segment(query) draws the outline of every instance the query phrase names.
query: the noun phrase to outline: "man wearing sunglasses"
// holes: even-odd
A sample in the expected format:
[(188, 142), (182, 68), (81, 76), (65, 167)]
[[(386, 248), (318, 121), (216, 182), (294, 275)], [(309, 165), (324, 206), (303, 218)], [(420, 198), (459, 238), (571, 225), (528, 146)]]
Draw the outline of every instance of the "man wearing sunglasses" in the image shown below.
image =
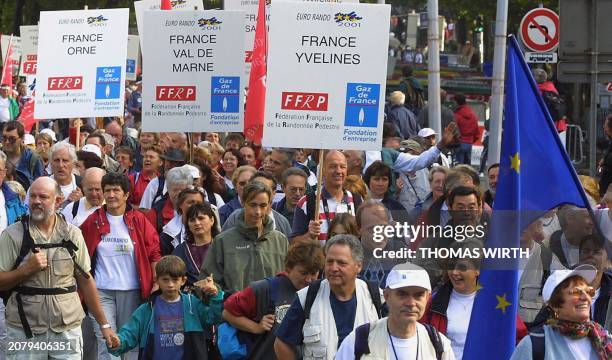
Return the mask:
[(31, 183), (37, 178), (43, 175), (43, 164), (38, 154), (25, 147), (23, 141), (25, 133), (24, 128), (22, 123), (17, 121), (8, 121), (3, 130), (2, 150), (6, 153), (8, 160), (15, 165), (17, 176), (16, 180), (22, 184), (25, 189), (28, 189)]

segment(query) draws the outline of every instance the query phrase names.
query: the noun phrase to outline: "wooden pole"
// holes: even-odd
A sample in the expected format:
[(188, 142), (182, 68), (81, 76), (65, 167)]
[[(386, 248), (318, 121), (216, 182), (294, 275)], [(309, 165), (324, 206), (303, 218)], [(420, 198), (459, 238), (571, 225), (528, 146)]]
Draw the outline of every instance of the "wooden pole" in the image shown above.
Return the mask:
[(320, 209), (319, 205), (321, 200), (321, 196), (323, 183), (322, 177), (324, 166), (325, 149), (319, 149), (319, 162), (318, 160), (319, 167), (317, 177), (317, 188), (316, 193), (315, 212), (314, 221), (318, 221), (319, 217)]
[(79, 150), (80, 148), (80, 128), (82, 123), (79, 117), (77, 120), (76, 118), (74, 124), (76, 127), (76, 135), (75, 144), (76, 150)]

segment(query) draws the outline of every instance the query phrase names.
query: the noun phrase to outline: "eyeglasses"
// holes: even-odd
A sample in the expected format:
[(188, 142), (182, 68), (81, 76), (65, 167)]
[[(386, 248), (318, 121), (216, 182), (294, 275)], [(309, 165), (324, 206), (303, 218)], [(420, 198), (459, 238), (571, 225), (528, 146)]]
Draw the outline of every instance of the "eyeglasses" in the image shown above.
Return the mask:
[(3, 139), (4, 142), (8, 142), (7, 141), (12, 144), (17, 143), (15, 142), (19, 139), (18, 137), (10, 136), (5, 136)]
[(596, 291), (593, 287), (589, 286), (585, 287), (573, 287), (575, 288), (569, 290), (569, 294), (575, 298), (579, 298), (583, 293), (589, 296), (589, 297), (593, 297), (594, 296)]

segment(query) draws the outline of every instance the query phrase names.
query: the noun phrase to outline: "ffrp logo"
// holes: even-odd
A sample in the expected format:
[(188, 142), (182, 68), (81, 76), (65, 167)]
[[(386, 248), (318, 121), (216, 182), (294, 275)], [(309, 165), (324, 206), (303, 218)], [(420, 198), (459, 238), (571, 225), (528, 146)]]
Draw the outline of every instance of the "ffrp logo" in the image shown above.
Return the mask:
[(70, 76), (66, 77), (48, 77), (48, 85), (47, 87), (49, 91), (60, 90), (81, 90), (83, 85), (82, 76)]
[(288, 110), (297, 110), (320, 111), (328, 111), (328, 93), (316, 93), (294, 92), (282, 92), (282, 100), (281, 109)]
[(156, 86), (156, 101), (196, 101), (196, 86)]

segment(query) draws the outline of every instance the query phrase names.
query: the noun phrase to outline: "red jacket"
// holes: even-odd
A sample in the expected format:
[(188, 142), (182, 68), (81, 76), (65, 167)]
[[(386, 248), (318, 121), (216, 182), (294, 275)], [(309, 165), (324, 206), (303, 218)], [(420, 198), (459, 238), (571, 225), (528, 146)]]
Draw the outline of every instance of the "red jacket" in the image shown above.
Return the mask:
[(467, 105), (460, 105), (455, 109), (454, 114), (455, 121), (459, 130), (460, 134), (459, 142), (473, 144), (478, 141), (479, 134), (478, 123), (478, 117), (471, 108)]
[[(448, 320), (446, 314), (450, 299), (452, 288), (452, 284), (448, 283), (443, 286), (434, 294), (430, 297), (424, 315), (419, 321), (421, 324), (428, 324), (436, 328), (441, 333), (446, 334), (447, 330)], [(517, 313), (516, 326), (516, 343), (518, 344), (523, 337), (527, 336), (528, 331), (526, 326), (518, 314)]]
[[(149, 222), (142, 213), (133, 209), (129, 205), (123, 217), (128, 229), (129, 233), (134, 245), (136, 267), (140, 284), (141, 297), (143, 300), (148, 298), (151, 292), (153, 283), (153, 276), (151, 264), (160, 261), (159, 237), (153, 226)], [(101, 240), (102, 235), (110, 233), (110, 226), (107, 219), (105, 207), (102, 207), (89, 216), (81, 226), (80, 228), (84, 236), (91, 262), (91, 270), (92, 276), (95, 272), (96, 262), (96, 249)]]

